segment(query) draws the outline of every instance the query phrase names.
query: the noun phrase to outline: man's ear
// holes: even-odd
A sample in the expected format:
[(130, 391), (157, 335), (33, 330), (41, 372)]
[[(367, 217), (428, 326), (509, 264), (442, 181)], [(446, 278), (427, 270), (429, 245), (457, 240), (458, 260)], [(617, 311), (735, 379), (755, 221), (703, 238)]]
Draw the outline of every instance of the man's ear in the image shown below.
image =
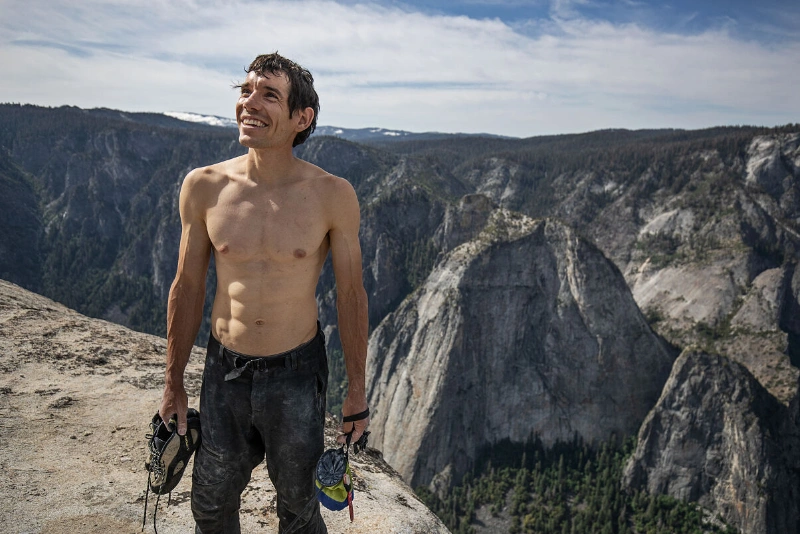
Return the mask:
[(300, 132), (304, 130), (310, 126), (313, 120), (314, 116), (314, 111), (312, 107), (308, 107), (301, 110), (294, 111), (298, 114), (299, 121), (298, 122), (297, 131)]

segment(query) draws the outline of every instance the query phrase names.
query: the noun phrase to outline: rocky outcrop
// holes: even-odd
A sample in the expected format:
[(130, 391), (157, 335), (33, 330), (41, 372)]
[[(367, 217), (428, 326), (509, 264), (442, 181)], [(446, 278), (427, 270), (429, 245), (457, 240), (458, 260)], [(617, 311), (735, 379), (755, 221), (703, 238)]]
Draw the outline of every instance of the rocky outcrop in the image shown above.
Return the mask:
[(793, 365), (800, 369), (800, 268), (796, 262), (784, 271), (787, 273), (783, 282), (783, 297), (781, 301), (779, 320), (779, 328), (788, 333), (788, 343), (787, 352)]
[[(88, 318), (51, 301), (0, 279), (0, 420), (2, 424), (0, 467), (4, 480), (0, 488), (0, 532), (38, 532), (51, 534), (141, 532), (146, 475), (143, 465), (146, 455), (145, 435), (149, 430), (148, 424), (158, 407), (163, 386), (165, 339), (132, 331), (115, 324)], [(350, 456), (355, 475), (355, 522), (350, 523), (348, 512), (322, 511), (330, 533), (448, 534), (446, 527), (424, 506), (375, 450)], [(276, 495), (264, 465), (258, 467), (243, 494), (240, 513), (243, 532), (277, 532)], [(191, 467), (168, 500), (160, 499), (157, 526), (159, 533), (175, 534), (193, 531), (190, 507)], [(187, 368), (186, 381), (190, 406), (198, 406), (204, 351), (196, 346)], [(334, 446), (337, 423), (330, 417), (326, 431), (326, 446)], [(153, 532), (154, 498), (151, 493), (145, 532)]]
[(718, 514), (728, 523), (749, 534), (783, 534), (800, 532), (800, 449), (797, 400), (788, 408), (766, 391), (745, 367), (723, 356), (687, 350), (677, 360), (659, 401), (648, 415), (639, 432), (637, 449), (626, 467), (623, 482), (627, 488), (646, 490), (652, 494), (667, 494), (679, 499), (696, 502)]
[(624, 261), (623, 270), (637, 303), (651, 320), (655, 329), (673, 343), (683, 347), (697, 344), (740, 362), (785, 405), (795, 394), (794, 383), (798, 375), (798, 324), (786, 310), (791, 308), (790, 282), (800, 249), (800, 166), (800, 135), (796, 133), (773, 133), (755, 136), (742, 146), (740, 156), (733, 159), (721, 149), (689, 152), (685, 160), (695, 162), (686, 169), (687, 178), (674, 177), (668, 183), (654, 184), (656, 191), (645, 196), (637, 191), (634, 198), (640, 220), (633, 245)]
[[(753, 139), (748, 149), (748, 159), (746, 169), (746, 183), (762, 190), (775, 199), (783, 210), (796, 213), (800, 212), (800, 196), (795, 178), (800, 172), (800, 133), (765, 136), (758, 136)], [(794, 223), (800, 223), (800, 217), (794, 217)]]
[(364, 284), (370, 298), (370, 324), (375, 325), (392, 310), (419, 282), (418, 278), (425, 278), (437, 254), (432, 246), (431, 237), (441, 222), (445, 211), (445, 203), (417, 184), (406, 179), (363, 207), (363, 220), (361, 237), (364, 254)]
[(442, 222), (433, 235), (433, 241), (437, 248), (443, 252), (448, 252), (460, 244), (474, 239), (485, 227), (490, 216), (497, 206), (489, 197), (483, 194), (471, 194), (463, 197), (455, 204), (448, 205)]
[(425, 282), (376, 328), (369, 340), (368, 381), (374, 444), (412, 486), (431, 483), (447, 485), (471, 468), (480, 448), (505, 439), (520, 443), (537, 435), (547, 444), (577, 436), (590, 441), (633, 433), (658, 397), (675, 356), (667, 345), (651, 331), (635, 304), (619, 271), (594, 247), (566, 225), (553, 220), (536, 220), (504, 210), (495, 210), (479, 236), (455, 248), (439, 262)]

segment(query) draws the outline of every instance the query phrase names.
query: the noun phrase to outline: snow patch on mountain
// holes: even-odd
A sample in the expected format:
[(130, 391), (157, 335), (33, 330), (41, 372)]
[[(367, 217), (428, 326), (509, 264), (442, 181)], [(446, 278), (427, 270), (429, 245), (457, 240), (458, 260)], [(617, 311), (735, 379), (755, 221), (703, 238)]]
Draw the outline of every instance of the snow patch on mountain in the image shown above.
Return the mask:
[(184, 121), (207, 124), (213, 126), (236, 128), (237, 127), (237, 123), (235, 119), (210, 115), (204, 115), (187, 112), (164, 112), (165, 115)]

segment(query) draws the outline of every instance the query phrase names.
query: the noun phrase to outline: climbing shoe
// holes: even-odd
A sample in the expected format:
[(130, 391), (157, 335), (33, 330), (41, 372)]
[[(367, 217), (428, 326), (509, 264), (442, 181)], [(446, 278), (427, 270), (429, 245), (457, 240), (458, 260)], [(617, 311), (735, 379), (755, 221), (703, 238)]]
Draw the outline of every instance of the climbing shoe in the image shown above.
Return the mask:
[(183, 436), (179, 435), (177, 429), (177, 419), (174, 415), (169, 422), (164, 422), (158, 412), (154, 416), (150, 424), (151, 433), (147, 435), (149, 456), (145, 463), (148, 473), (148, 490), (160, 495), (169, 493), (177, 486), (183, 475), (186, 466), (191, 456), (199, 446), (201, 439), (199, 411), (189, 407), (187, 414), (187, 433)]
[(156, 508), (153, 514), (153, 523), (154, 529), (157, 534), (156, 517), (160, 496), (169, 492), (171, 501), (171, 493), (180, 481), (191, 456), (199, 446), (201, 439), (199, 411), (189, 407), (187, 414), (187, 431), (184, 436), (180, 436), (177, 431), (177, 416), (173, 416), (166, 424), (157, 411), (150, 424), (151, 433), (146, 434), (148, 453), (148, 457), (144, 464), (148, 474), (142, 527), (144, 531), (148, 505), (148, 496), (151, 491), (157, 494)]

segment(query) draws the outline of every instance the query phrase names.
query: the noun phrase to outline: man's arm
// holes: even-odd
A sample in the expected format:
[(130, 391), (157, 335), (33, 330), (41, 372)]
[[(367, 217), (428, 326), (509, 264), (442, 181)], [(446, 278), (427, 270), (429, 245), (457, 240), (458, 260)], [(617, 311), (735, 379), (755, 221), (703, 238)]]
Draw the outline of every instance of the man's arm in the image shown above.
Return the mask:
[(187, 175), (181, 188), (179, 205), (182, 228), (176, 276), (169, 293), (167, 316), (167, 348), (165, 382), (165, 387), (159, 412), (163, 420), (167, 421), (173, 414), (177, 414), (179, 434), (184, 435), (186, 431), (186, 417), (188, 406), (188, 400), (184, 385), (184, 373), (192, 347), (201, 323), (205, 290), (205, 280), (210, 258), (211, 244), (205, 224), (203, 204), (198, 183), (204, 171), (194, 170)]
[[(368, 318), (367, 297), (362, 278), (362, 258), (358, 235), (360, 220), (360, 215), (357, 197), (351, 185), (343, 179), (336, 179), (330, 205), (334, 207), (331, 228), (329, 232), (332, 258), (337, 290), (337, 308), (339, 332), (344, 354), (346, 370), (348, 378), (348, 392), (342, 407), (343, 416), (359, 414), (367, 409), (367, 403), (365, 387), (365, 377), (368, 331)], [(355, 442), (361, 437), (369, 422), (368, 418), (357, 422), (343, 424), (343, 432), (354, 430), (350, 441)], [(344, 443), (344, 437), (340, 436), (339, 441)]]

